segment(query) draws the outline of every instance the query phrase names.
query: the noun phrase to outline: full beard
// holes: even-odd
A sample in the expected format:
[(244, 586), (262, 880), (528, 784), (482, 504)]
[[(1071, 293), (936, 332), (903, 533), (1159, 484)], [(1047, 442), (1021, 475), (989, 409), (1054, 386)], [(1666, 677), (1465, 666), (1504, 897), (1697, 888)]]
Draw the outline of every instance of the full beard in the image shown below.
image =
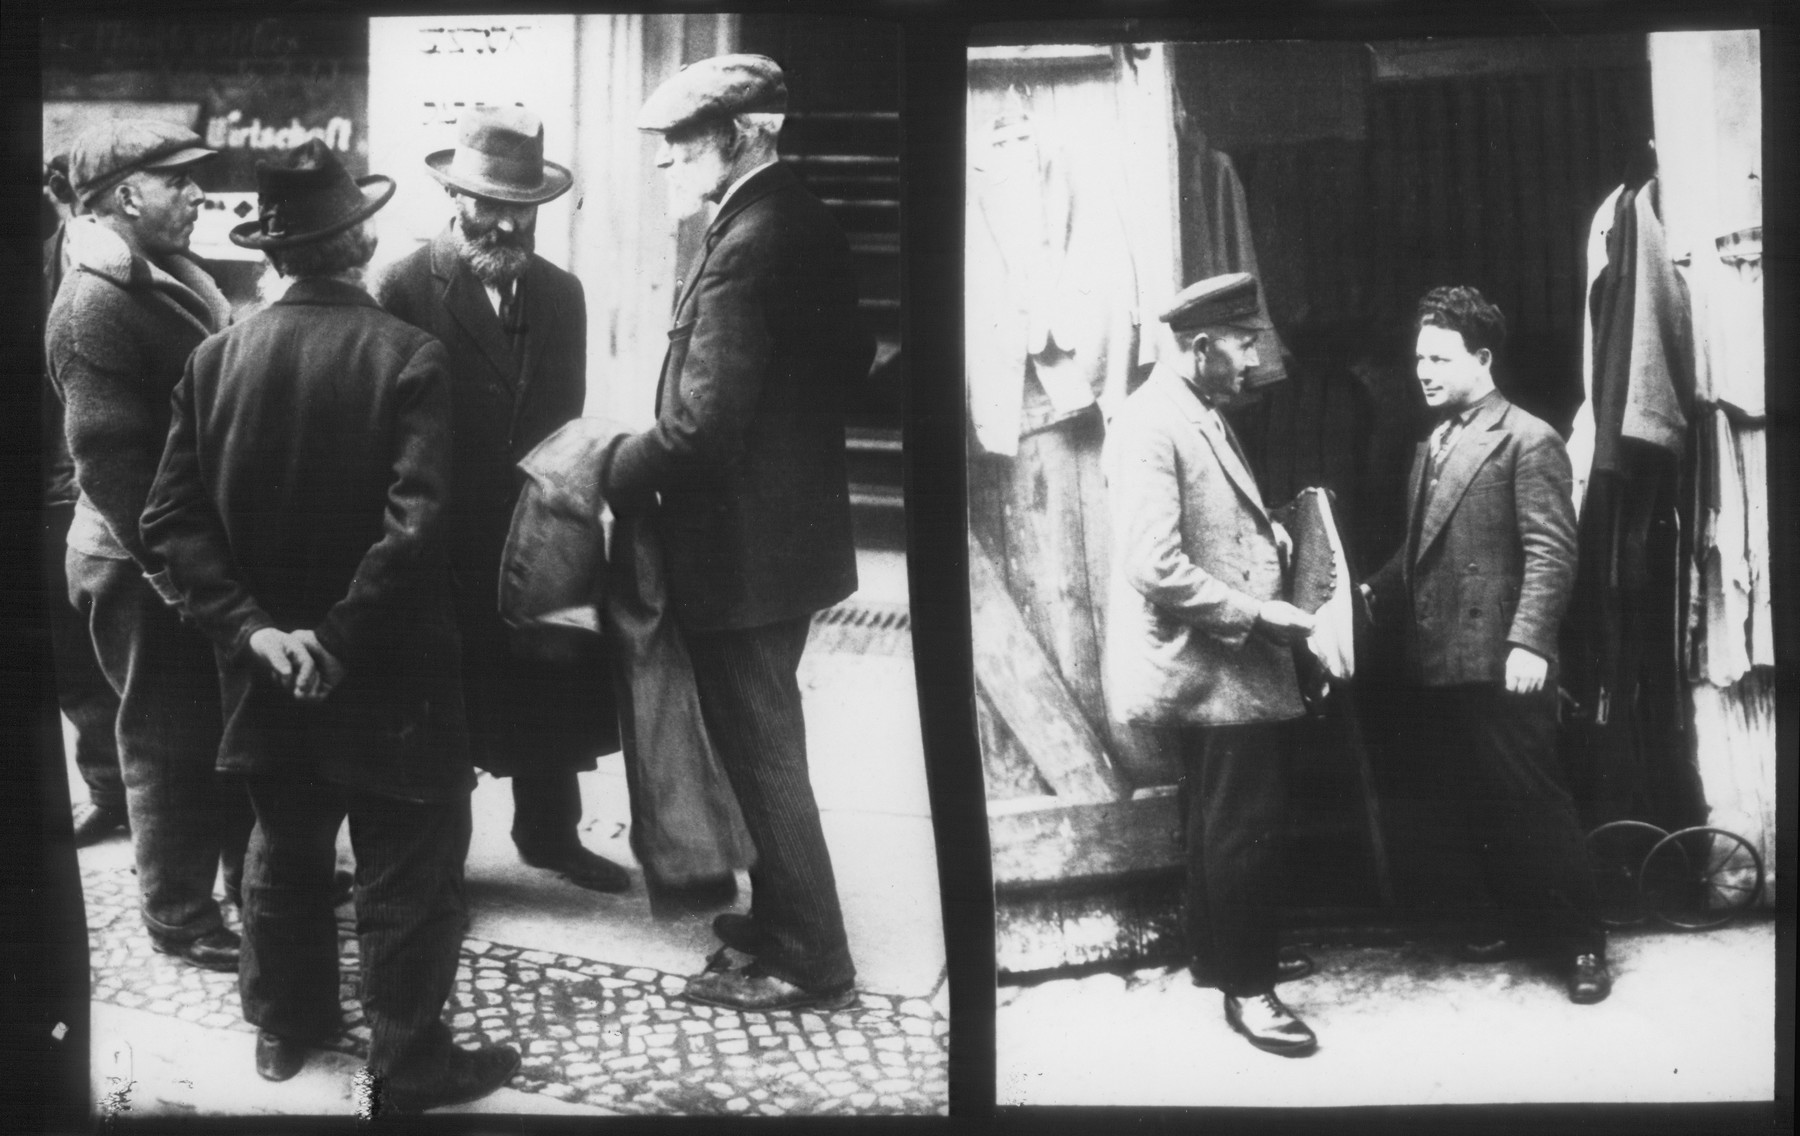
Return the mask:
[(454, 229), (461, 256), (472, 272), (486, 286), (498, 289), (517, 280), (523, 273), (535, 248), (534, 233), (529, 231), (506, 235), (496, 229), (471, 237), (460, 220)]

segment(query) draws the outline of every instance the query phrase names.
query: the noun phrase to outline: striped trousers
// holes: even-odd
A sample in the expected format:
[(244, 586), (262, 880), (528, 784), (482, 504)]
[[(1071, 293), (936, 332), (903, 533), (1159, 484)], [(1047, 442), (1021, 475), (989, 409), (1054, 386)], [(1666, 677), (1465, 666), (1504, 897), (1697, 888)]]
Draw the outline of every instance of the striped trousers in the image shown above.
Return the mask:
[(851, 985), (855, 977), (830, 858), (809, 776), (805, 728), (797, 671), (810, 628), (810, 616), (751, 629), (683, 634), (693, 666), (702, 717), (736, 795), (758, 858), (752, 870), (752, 919), (761, 944), (756, 960), (766, 973), (812, 991)]
[(337, 927), (332, 904), (336, 833), (347, 814), (355, 860), (355, 913), (362, 968), (362, 1006), (370, 1031), (369, 1066), (377, 1074), (427, 1082), (441, 1075), (453, 1040), (441, 1014), (454, 985), (465, 920), (464, 866), (472, 830), (468, 795), (445, 802), (412, 802), (344, 789), (309, 779), (246, 776), (257, 820), (245, 866), (240, 996), (247, 1022), (297, 1042), (318, 1044), (340, 1033)]

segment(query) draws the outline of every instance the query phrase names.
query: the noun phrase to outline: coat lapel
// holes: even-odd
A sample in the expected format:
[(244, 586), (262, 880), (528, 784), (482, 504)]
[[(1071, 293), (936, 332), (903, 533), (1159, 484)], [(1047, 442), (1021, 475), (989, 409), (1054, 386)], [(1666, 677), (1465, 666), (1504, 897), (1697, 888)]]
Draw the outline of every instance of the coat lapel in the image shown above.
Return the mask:
[(1212, 424), (1207, 421), (1206, 408), (1184, 380), (1170, 370), (1158, 365), (1157, 371), (1161, 376), (1166, 397), (1210, 447), (1217, 461), (1241, 496), (1260, 515), (1267, 516), (1255, 479), (1239, 457), (1224, 432), (1227, 427), (1222, 418)]
[(731, 224), (750, 204), (796, 182), (793, 173), (778, 161), (775, 165), (758, 172), (740, 186), (709, 225), (701, 251), (685, 280), (673, 310), (676, 324), (681, 322), (680, 315), (704, 271), (712, 251)]
[(440, 302), (466, 334), (478, 345), (493, 367), (510, 385), (515, 379), (517, 364), (513, 358), (498, 316), (489, 301), (481, 284), (458, 256), (447, 229), (433, 240), (432, 251), (433, 273), (442, 283)]
[[(1447, 460), (1436, 490), (1431, 493), (1414, 557), (1416, 563), (1441, 531), (1477, 472), (1505, 437), (1504, 416), (1509, 404), (1497, 396), (1490, 406), (1480, 411), (1471, 419)], [(1423, 492), (1422, 486), (1429, 457), (1422, 446), (1416, 494)]]

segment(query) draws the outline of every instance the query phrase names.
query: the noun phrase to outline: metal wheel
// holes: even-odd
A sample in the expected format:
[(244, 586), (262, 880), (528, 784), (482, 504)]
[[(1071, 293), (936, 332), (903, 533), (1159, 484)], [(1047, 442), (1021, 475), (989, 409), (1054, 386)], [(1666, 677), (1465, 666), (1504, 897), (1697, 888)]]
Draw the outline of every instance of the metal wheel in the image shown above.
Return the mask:
[(1618, 820), (1601, 825), (1588, 834), (1586, 842), (1590, 865), (1599, 899), (1601, 921), (1609, 927), (1619, 928), (1640, 925), (1649, 916), (1640, 885), (1639, 871), (1647, 856), (1669, 833), (1654, 824), (1633, 820)]
[(1765, 878), (1762, 858), (1751, 842), (1725, 829), (1697, 825), (1665, 836), (1647, 854), (1638, 875), (1645, 907), (1668, 927), (1684, 930), (1702, 930), (1720, 927), (1754, 903), (1761, 892)]

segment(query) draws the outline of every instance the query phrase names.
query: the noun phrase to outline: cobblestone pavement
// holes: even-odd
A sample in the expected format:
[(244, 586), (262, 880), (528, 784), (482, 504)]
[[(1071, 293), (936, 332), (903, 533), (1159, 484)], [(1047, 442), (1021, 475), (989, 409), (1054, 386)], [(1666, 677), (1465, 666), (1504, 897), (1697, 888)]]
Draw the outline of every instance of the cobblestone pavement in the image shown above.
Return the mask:
[[(947, 1113), (947, 1022), (927, 1001), (864, 993), (857, 1006), (835, 1013), (742, 1014), (683, 1002), (685, 976), (473, 939), (464, 942), (462, 968), (446, 1013), (461, 1046), (488, 1041), (516, 1046), (524, 1063), (510, 1087), (567, 1102), (635, 1114), (742, 1115), (931, 1115)], [(180, 1019), (210, 1028), (254, 1032), (240, 1014), (235, 975), (201, 970), (153, 952), (136, 911), (136, 882), (128, 867), (84, 870), (94, 1000)], [(365, 1059), (369, 1032), (357, 1000), (357, 943), (348, 920), (340, 919), (340, 964), (345, 1030), (329, 1048)]]

